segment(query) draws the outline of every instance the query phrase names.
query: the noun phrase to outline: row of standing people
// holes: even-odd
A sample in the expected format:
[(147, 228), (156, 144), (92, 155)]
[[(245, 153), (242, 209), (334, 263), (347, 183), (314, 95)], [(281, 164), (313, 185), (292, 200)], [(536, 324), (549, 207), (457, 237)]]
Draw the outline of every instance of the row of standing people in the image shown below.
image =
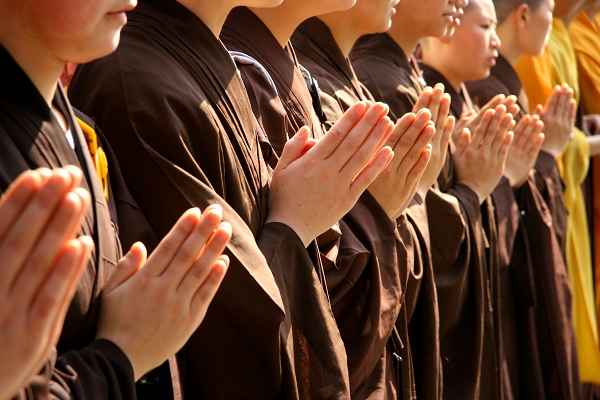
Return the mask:
[[(498, 46), (494, 3), (478, 0), (468, 5), (460, 1), (286, 1), (274, 8), (276, 1), (223, 1), (218, 6), (204, 2), (143, 0), (128, 16), (119, 47), (112, 55), (79, 67), (68, 90), (71, 103), (94, 119), (77, 123), (60, 89), (44, 87), (16, 46), (20, 42), (3, 40), (4, 64), (13, 68), (2, 89), (5, 130), (12, 132), (3, 142), (20, 144), (17, 132), (28, 141), (6, 153), (6, 188), (24, 169), (74, 164), (93, 175), (83, 135), (100, 137), (111, 173), (99, 172), (106, 186), (92, 191), (93, 203), (110, 211), (87, 224), (99, 249), (97, 224), (113, 221), (124, 247), (142, 239), (155, 254), (160, 254), (158, 243), (185, 209), (220, 204), (210, 226), (214, 231), (221, 217), (230, 223), (213, 232), (222, 247), (233, 230), (224, 258), (217, 247), (203, 268), (230, 269), (198, 329), (193, 333), (211, 296), (204, 296), (192, 322), (174, 310), (168, 327), (164, 322), (165, 308), (142, 280), (137, 289), (121, 290), (121, 301), (138, 300), (138, 309), (126, 315), (111, 309), (110, 293), (133, 272), (107, 281), (111, 268), (98, 277), (99, 266), (88, 268), (94, 290), (80, 283), (76, 294), (90, 302), (74, 302), (81, 319), (68, 313), (55, 360), (21, 395), (46, 388), (65, 398), (130, 398), (135, 391), (133, 381), (178, 350), (168, 363), (142, 377), (136, 393), (139, 398), (356, 398), (579, 398), (580, 390), (566, 265), (568, 226), (557, 159), (570, 134), (576, 108), (570, 88), (559, 88), (532, 117), (512, 91), (497, 90), (477, 112), (471, 112), (462, 75), (443, 78), (452, 72), (423, 66), (435, 87), (426, 89), (412, 56), (418, 42), (422, 40), (422, 61), (449, 66), (463, 57), (453, 53), (447, 60), (437, 42), (467, 46), (482, 29), (495, 58)], [(45, 45), (65, 61), (86, 62), (105, 54), (87, 54), (80, 48), (51, 47), (66, 29), (55, 21)], [(140, 333), (148, 330), (142, 315), (178, 333), (179, 338)], [(101, 361), (84, 353), (104, 338), (115, 356)], [(105, 53), (113, 49), (119, 25), (114, 25)], [(19, 103), (17, 88), (28, 90), (28, 104)], [(552, 13), (538, 5), (527, 5), (528, 13)], [(127, 331), (102, 333), (128, 320)], [(143, 358), (157, 346), (164, 350), (150, 360)], [(64, 132), (76, 131), (71, 149)], [(106, 260), (105, 250), (96, 250), (95, 260)], [(104, 238), (115, 243), (115, 229)], [(51, 116), (56, 107), (65, 120)], [(24, 115), (11, 125), (10, 115)], [(104, 24), (108, 15), (95, 11)], [(147, 297), (139, 305), (140, 289)], [(135, 337), (137, 349), (127, 348)], [(504, 15), (517, 13), (517, 4)], [(7, 168), (18, 159), (21, 167)], [(78, 374), (63, 378), (73, 368)], [(202, 217), (192, 211), (198, 225)]]

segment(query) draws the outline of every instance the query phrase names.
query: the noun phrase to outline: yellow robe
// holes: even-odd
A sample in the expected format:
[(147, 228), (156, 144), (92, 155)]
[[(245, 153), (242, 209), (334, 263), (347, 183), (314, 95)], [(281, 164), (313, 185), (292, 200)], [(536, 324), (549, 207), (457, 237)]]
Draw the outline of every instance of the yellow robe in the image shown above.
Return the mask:
[[(598, 343), (598, 329), (594, 298), (590, 244), (584, 198), (581, 187), (589, 167), (589, 147), (584, 133), (575, 127), (574, 138), (565, 147), (560, 160), (561, 171), (565, 187), (564, 195), (567, 208), (569, 212), (568, 221), (566, 250), (567, 254), (567, 264), (573, 297), (573, 320), (579, 363), (581, 382), (600, 384), (600, 353)], [(574, 89), (576, 101), (580, 96), (576, 55), (567, 29), (562, 20), (554, 18), (553, 28), (547, 47), (540, 57), (522, 57), (516, 65), (516, 69), (529, 99), (530, 105), (545, 104), (555, 86), (566, 83)]]
[[(577, 58), (582, 104), (586, 113), (591, 114), (600, 114), (600, 14), (591, 22), (586, 13), (582, 12), (570, 25), (569, 32)], [(595, 272), (596, 304), (596, 317), (600, 316), (600, 195), (594, 197), (594, 232), (592, 240), (594, 252), (596, 256), (594, 268)], [(600, 193), (600, 159), (594, 164), (594, 193)]]

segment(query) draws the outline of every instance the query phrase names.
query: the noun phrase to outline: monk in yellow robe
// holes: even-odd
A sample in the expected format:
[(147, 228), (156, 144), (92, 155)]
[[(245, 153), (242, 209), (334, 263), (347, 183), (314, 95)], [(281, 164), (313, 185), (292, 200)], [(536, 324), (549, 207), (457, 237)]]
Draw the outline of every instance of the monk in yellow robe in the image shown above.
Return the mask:
[[(559, 163), (565, 187), (564, 189), (565, 203), (569, 212), (567, 233), (566, 258), (573, 297), (573, 318), (581, 381), (584, 385), (583, 394), (600, 389), (594, 386), (600, 385), (600, 353), (598, 343), (598, 328), (594, 302), (590, 243), (584, 198), (581, 186), (586, 177), (589, 168), (590, 144), (583, 131), (573, 126), (573, 138), (565, 147), (560, 157)], [(553, 27), (547, 47), (540, 57), (521, 57), (515, 68), (522, 82), (531, 104), (545, 104), (556, 85), (568, 84), (574, 91), (574, 97), (579, 103), (580, 95), (576, 55), (567, 28), (583, 7), (584, 2), (571, 3), (557, 0), (554, 14)]]
[[(593, 5), (585, 8), (569, 26), (569, 32), (577, 59), (580, 89), (581, 93), (581, 102), (585, 112), (591, 114), (600, 114), (600, 104), (598, 100), (600, 96), (600, 15), (600, 7)], [(592, 241), (594, 249), (600, 249), (600, 196), (595, 196), (593, 202), (594, 210), (593, 214), (594, 228)], [(596, 310), (596, 317), (600, 316), (600, 251), (595, 251), (594, 263), (596, 296), (595, 300)], [(594, 180), (593, 185), (594, 193), (600, 193), (600, 163), (596, 162), (593, 169), (594, 173)], [(600, 133), (596, 130), (595, 134)]]

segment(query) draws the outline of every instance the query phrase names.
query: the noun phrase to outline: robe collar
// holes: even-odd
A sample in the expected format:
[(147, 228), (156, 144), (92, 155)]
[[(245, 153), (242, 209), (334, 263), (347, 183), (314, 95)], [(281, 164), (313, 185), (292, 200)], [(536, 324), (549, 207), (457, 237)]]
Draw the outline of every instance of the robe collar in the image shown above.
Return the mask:
[(286, 111), (288, 117), (295, 131), (286, 133), (291, 137), (303, 126), (308, 125), (313, 133), (321, 128), (313, 109), (313, 101), (307, 86), (306, 80), (299, 68), (299, 64), (290, 41), (283, 49), (267, 26), (252, 11), (245, 7), (236, 7), (229, 15), (221, 33), (221, 37), (230, 50), (240, 51), (249, 55), (267, 69), (277, 88), (278, 94)]
[(328, 69), (334, 74), (342, 78), (346, 81), (348, 87), (351, 87), (359, 99), (366, 99), (365, 95), (360, 83), (354, 72), (348, 59), (342, 53), (330, 30), (325, 23), (314, 16), (302, 23), (294, 33), (293, 42), (296, 43), (296, 48), (302, 44), (304, 51), (312, 53), (309, 55), (316, 60), (318, 64)]
[(464, 113), (474, 108), (473, 103), (464, 84), (461, 84), (461, 90), (457, 92), (454, 88), (440, 72), (425, 64), (421, 64), (421, 68), (426, 81), (428, 85), (433, 86), (438, 83), (444, 84), (445, 88), (445, 92), (451, 96), (451, 102), (450, 111), (453, 116), (458, 119)]

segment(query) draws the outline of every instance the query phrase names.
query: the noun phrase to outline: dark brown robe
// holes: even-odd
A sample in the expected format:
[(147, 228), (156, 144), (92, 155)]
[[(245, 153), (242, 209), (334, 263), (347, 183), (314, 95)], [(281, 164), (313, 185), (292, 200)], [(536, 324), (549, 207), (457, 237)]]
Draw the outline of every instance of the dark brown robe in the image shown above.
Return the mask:
[[(267, 196), (270, 174), (264, 154), (270, 146), (264, 141), (234, 63), (221, 43), (198, 17), (176, 1), (144, 0), (128, 15), (129, 22), (122, 32), (119, 49), (108, 57), (83, 66), (75, 74), (69, 92), (73, 102), (99, 122), (119, 159), (125, 180), (157, 237), (162, 237), (183, 211), (194, 206), (202, 208), (218, 202), (223, 208), (224, 219), (233, 225), (233, 237), (226, 249), (232, 264), (201, 325), (178, 355), (184, 395), (188, 398), (226, 399), (249, 398), (261, 399), (348, 398), (348, 375), (343, 345), (324, 292), (308, 253), (297, 235), (287, 226), (277, 223), (264, 224), (267, 211)], [(126, 221), (121, 221), (122, 230), (129, 228)]]
[[(513, 95), (517, 96), (517, 101), (520, 111), (515, 118), (516, 122), (530, 112), (528, 100), (520, 80), (514, 69), (503, 56), (499, 55), (496, 66), (491, 69), (490, 76), (484, 80), (468, 82), (465, 84), (476, 105), (482, 106), (498, 94)], [(542, 195), (551, 212), (558, 241), (564, 256), (566, 246), (567, 212), (562, 193), (564, 187), (556, 161), (552, 156), (541, 150), (535, 166), (535, 181), (539, 191)]]
[[(425, 205), (417, 195), (398, 222), (409, 257), (408, 263), (409, 277), (402, 307), (396, 326), (402, 343), (395, 345), (404, 347), (399, 354), (402, 358), (401, 365), (397, 365), (402, 375), (401, 390), (401, 398), (437, 399), (441, 398), (441, 360), (439, 354), (439, 317), (437, 307), (437, 294), (434, 283), (429, 244), (429, 232)], [(335, 121), (351, 106), (360, 100), (374, 100), (366, 87), (358, 80), (350, 63), (343, 55), (328, 27), (317, 18), (311, 18), (300, 25), (291, 38), (299, 61), (319, 83), (323, 108), (327, 121)], [(393, 369), (376, 380), (371, 380), (354, 394), (356, 398), (395, 398), (395, 393), (391, 392), (385, 393), (384, 389), (394, 385), (386, 384), (383, 378), (393, 379)], [(385, 358), (392, 357), (390, 348)], [(403, 228), (404, 223), (408, 229)]]
[[(500, 364), (499, 317), (498, 309), (499, 293), (499, 283), (495, 218), (491, 202), (487, 201), (480, 207), (476, 194), (466, 186), (455, 183), (452, 150), (452, 145), (436, 185), (439, 190), (430, 190), (426, 198), (434, 273), (439, 302), (441, 355), (443, 370), (443, 397), (450, 399), (498, 399), (502, 397)], [(377, 100), (387, 102), (396, 117), (412, 110), (423, 87), (419, 71), (388, 34), (377, 34), (362, 36), (354, 46), (350, 57), (358, 78), (366, 85)]]
[[(578, 382), (571, 313), (571, 296), (564, 256), (564, 240), (566, 232), (566, 210), (562, 193), (562, 183), (554, 157), (541, 151), (535, 167), (527, 181), (516, 193), (515, 204), (519, 213), (498, 216), (499, 226), (506, 220), (518, 221), (519, 227), (511, 253), (501, 254), (501, 258), (512, 257), (508, 269), (502, 272), (502, 306), (504, 363), (508, 374), (505, 380), (505, 397), (511, 399), (548, 398), (577, 398)], [(497, 94), (516, 95), (521, 110), (516, 119), (528, 114), (528, 102), (517, 74), (504, 57), (500, 56), (489, 77), (482, 81), (467, 82), (467, 88), (475, 100), (484, 104)]]
[[(333, 228), (319, 238), (318, 242), (322, 255), (323, 268), (334, 314), (347, 351), (351, 393), (355, 397), (358, 390), (373, 379), (373, 374), (379, 375), (388, 372), (386, 368), (379, 368), (384, 350), (398, 313), (407, 278), (406, 251), (396, 227), (369, 193), (365, 192), (351, 211)], [(249, 56), (266, 69), (266, 73), (251, 65), (238, 63), (240, 70), (259, 120), (265, 121), (281, 110), (279, 127), (272, 130), (265, 124), (264, 129), (272, 142), (284, 144), (301, 126), (308, 125), (316, 138), (322, 137), (324, 132), (317, 114), (319, 97), (313, 98), (306, 84), (307, 73), (299, 68), (292, 45), (288, 44), (284, 49), (258, 17), (247, 8), (239, 7), (231, 12), (221, 33), (222, 40), (229, 49)], [(269, 83), (267, 75), (272, 79), (273, 84)]]
[(135, 396), (133, 370), (127, 356), (112, 342), (105, 340), (94, 340), (99, 312), (101, 290), (114, 268), (121, 254), (120, 247), (108, 206), (96, 175), (94, 166), (89, 155), (86, 142), (78, 126), (61, 86), (57, 87), (53, 103), (63, 114), (67, 120), (75, 143), (75, 151), (71, 147), (58, 121), (35, 86), (6, 50), (0, 46), (0, 63), (3, 67), (4, 77), (0, 83), (0, 194), (24, 171), (41, 167), (54, 168), (75, 165), (82, 169), (85, 177), (80, 185), (89, 191), (94, 201), (86, 214), (79, 233), (93, 238), (95, 245), (89, 264), (83, 274), (68, 312), (56, 351), (52, 354), (41, 373), (32, 379), (30, 385), (19, 393), (18, 398), (46, 398), (50, 395), (60, 399), (129, 399)]

